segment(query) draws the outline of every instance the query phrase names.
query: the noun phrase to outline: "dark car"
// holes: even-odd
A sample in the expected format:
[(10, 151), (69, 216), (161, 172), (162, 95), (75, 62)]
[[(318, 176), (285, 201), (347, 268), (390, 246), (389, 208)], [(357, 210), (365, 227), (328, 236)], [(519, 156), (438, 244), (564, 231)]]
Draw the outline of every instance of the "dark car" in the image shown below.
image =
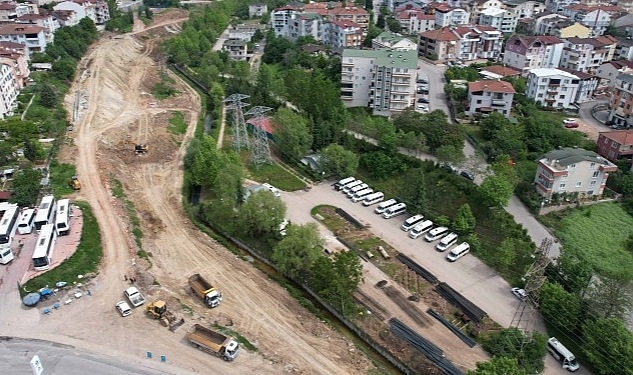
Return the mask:
[(468, 179), (472, 181), (474, 181), (475, 177), (474, 176), (470, 171), (464, 170), (460, 172), (460, 176), (461, 176)]
[(429, 94), (429, 90), (427, 89), (418, 89), (417, 92), (419, 94)]
[(418, 104), (419, 103), (423, 103), (428, 104), (429, 102), (429, 100), (427, 98), (421, 97), (417, 99)]
[(428, 84), (428, 81), (424, 79), (417, 79), (416, 83), (417, 82), (419, 84)]

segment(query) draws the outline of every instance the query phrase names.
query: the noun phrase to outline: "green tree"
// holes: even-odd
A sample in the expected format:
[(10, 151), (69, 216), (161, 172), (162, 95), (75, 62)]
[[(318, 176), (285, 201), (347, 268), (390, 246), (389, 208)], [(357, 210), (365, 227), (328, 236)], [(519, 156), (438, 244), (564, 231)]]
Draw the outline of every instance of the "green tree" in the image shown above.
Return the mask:
[(25, 158), (26, 158), (32, 162), (34, 162), (37, 158), (37, 150), (35, 145), (31, 140), (27, 139), (25, 139), (24, 144), (24, 154)]
[(546, 351), (546, 344), (547, 340), (545, 336), (538, 332), (533, 332), (531, 338), (526, 339), (521, 331), (516, 328), (507, 328), (491, 334), (483, 340), (482, 347), (493, 356), (512, 358), (516, 358), (520, 368), (530, 374), (539, 373), (543, 370), (544, 366), (543, 362)]
[(291, 110), (286, 108), (280, 108), (273, 118), (273, 122), (275, 129), (275, 142), (279, 149), (283, 158), (287, 161), (292, 163), (296, 163), (307, 154), (310, 149), (313, 140), (305, 118)]
[(523, 369), (519, 367), (517, 359), (513, 358), (494, 356), (487, 362), (478, 362), (476, 365), (476, 370), (472, 370), (468, 372), (468, 375), (527, 375), (527, 372)]
[(335, 254), (333, 264), (335, 272), (337, 276), (337, 281), (335, 285), (336, 289), (336, 295), (340, 309), (343, 313), (347, 313), (352, 310), (354, 306), (354, 302), (351, 295), (356, 291), (358, 285), (363, 278), (362, 271), (362, 265), (357, 254), (351, 251), (342, 251)]
[(452, 224), (452, 228), (457, 234), (462, 235), (467, 235), (473, 232), (475, 228), (476, 224), (476, 220), (474, 215), (469, 204), (466, 203), (459, 207), (456, 213)]
[(304, 225), (289, 225), (286, 236), (274, 247), (272, 256), (271, 258), (279, 268), (281, 272), (293, 279), (300, 281), (304, 281), (309, 277), (312, 267), (319, 257), (322, 257), (323, 250), (322, 249), (324, 242), (319, 233), (318, 227), (316, 223), (311, 223)]
[(505, 238), (501, 243), (496, 250), (494, 260), (497, 265), (501, 268), (506, 270), (514, 263), (516, 256), (516, 251), (515, 240), (512, 238)]
[(442, 145), (435, 150), (435, 154), (438, 160), (441, 162), (452, 164), (458, 164), (464, 161), (465, 157), (463, 149), (454, 147), (456, 145)]
[(286, 207), (283, 201), (273, 195), (273, 193), (267, 190), (260, 190), (252, 193), (240, 207), (238, 211), (238, 218), (237, 222), (240, 228), (248, 235), (253, 238), (274, 234), (278, 231), (280, 225), (285, 217), (286, 211)]
[(45, 83), (40, 86), (39, 91), (39, 103), (43, 106), (49, 108), (54, 108), (57, 104), (58, 96), (54, 86)]
[(37, 170), (31, 169), (22, 169), (16, 173), (12, 182), (14, 192), (10, 198), (10, 202), (18, 204), (20, 206), (33, 206), (36, 204), (40, 188), (40, 183), (43, 175)]
[(594, 273), (589, 262), (584, 261), (576, 256), (573, 252), (565, 250), (563, 247), (556, 263), (554, 274), (557, 282), (564, 286), (567, 291), (573, 294), (582, 295), (585, 291)]
[(479, 126), (481, 130), (483, 137), (487, 140), (493, 140), (500, 131), (510, 125), (509, 121), (505, 117), (505, 116), (497, 112), (492, 112), (488, 117), (484, 118), (479, 122)]
[(211, 210), (208, 214), (213, 215), (211, 221), (218, 223), (232, 224), (236, 213), (236, 209), (242, 201), (243, 191), (243, 169), (241, 165), (237, 163), (228, 163), (219, 169), (218, 173), (213, 185), (213, 191), (215, 195), (213, 202), (210, 206)]
[(403, 201), (407, 203), (409, 211), (417, 213), (423, 213), (428, 211), (428, 201), (424, 171), (422, 168), (411, 168), (406, 171), (403, 177), (403, 182), (399, 186), (397, 194)]
[(607, 275), (601, 275), (593, 278), (591, 283), (584, 296), (588, 303), (590, 309), (595, 315), (606, 318), (617, 318), (624, 319), (628, 318), (633, 302), (633, 291), (631, 287), (631, 280), (627, 278), (611, 277)]
[(359, 158), (354, 152), (347, 150), (342, 146), (337, 144), (331, 144), (320, 151), (321, 159), (321, 165), (324, 171), (324, 172), (333, 174), (339, 176), (348, 176), (356, 174), (359, 163)]
[(492, 207), (507, 206), (512, 195), (515, 187), (509, 179), (502, 175), (490, 175), (485, 178), (483, 182), (479, 187), (479, 192), (485, 204)]
[(218, 171), (226, 162), (226, 156), (220, 151), (217, 148), (216, 140), (212, 137), (204, 135), (201, 138), (199, 143), (192, 144), (192, 148), (195, 147), (191, 152), (190, 163), (191, 181), (193, 184), (205, 187), (211, 187), (215, 181)]
[(572, 327), (576, 327), (578, 323), (581, 310), (581, 305), (579, 297), (566, 291), (561, 285), (553, 283), (545, 282), (540, 290), (540, 297), (539, 306), (542, 314), (549, 322), (559, 329), (568, 330)]
[(633, 367), (633, 334), (629, 331), (621, 320), (616, 318), (599, 318), (595, 320), (587, 320), (582, 328), (583, 332), (584, 342), (582, 348), (587, 359), (593, 366), (599, 375), (631, 375)]

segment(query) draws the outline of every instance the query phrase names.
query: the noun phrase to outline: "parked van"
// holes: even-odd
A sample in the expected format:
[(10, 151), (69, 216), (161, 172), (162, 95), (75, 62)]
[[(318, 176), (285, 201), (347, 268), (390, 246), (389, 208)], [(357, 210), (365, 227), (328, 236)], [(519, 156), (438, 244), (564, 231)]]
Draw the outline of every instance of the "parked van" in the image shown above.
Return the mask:
[(469, 244), (467, 242), (463, 242), (456, 247), (451, 250), (447, 256), (447, 259), (452, 262), (453, 262), (467, 254), (469, 252), (470, 248)]
[(405, 220), (403, 224), (401, 225), (401, 229), (406, 232), (413, 228), (416, 225), (421, 222), (424, 218), (424, 216), (420, 214), (411, 217)]
[(426, 220), (421, 223), (416, 225), (409, 233), (409, 237), (413, 239), (416, 239), (423, 234), (430, 230), (433, 226), (433, 222), (429, 220)]
[(405, 203), (397, 203), (397, 204), (390, 207), (385, 210), (383, 214), (383, 218), (388, 219), (392, 218), (399, 215), (406, 213), (406, 208), (407, 208)]
[(348, 191), (352, 188), (359, 185), (363, 184), (363, 181), (361, 180), (356, 180), (344, 185), (343, 190), (342, 188), (343, 193), (347, 194)]
[(365, 206), (369, 206), (377, 203), (382, 201), (384, 198), (384, 193), (382, 192), (375, 192), (364, 197), (363, 201), (363, 205)]
[(368, 195), (373, 193), (374, 192), (373, 189), (369, 188), (356, 192), (351, 199), (354, 203), (358, 202), (362, 200)]
[(445, 251), (450, 248), (457, 243), (458, 236), (456, 233), (452, 232), (451, 233), (441, 239), (441, 241), (436, 245), (436, 249), (441, 252)]
[(354, 177), (350, 177), (337, 181), (339, 182), (335, 183), (335, 188), (338, 190), (342, 190), (345, 185), (350, 183), (356, 180)]
[(364, 190), (368, 188), (368, 185), (364, 183), (361, 184), (356, 186), (355, 186), (348, 190), (346, 194), (350, 198), (356, 193), (362, 190)]
[(374, 212), (377, 214), (381, 214), (383, 213), (390, 207), (397, 204), (398, 203), (395, 199), (391, 199), (381, 203), (375, 208)]
[(436, 227), (431, 230), (426, 234), (425, 239), (428, 242), (432, 242), (442, 238), (448, 234), (450, 230), (446, 227)]

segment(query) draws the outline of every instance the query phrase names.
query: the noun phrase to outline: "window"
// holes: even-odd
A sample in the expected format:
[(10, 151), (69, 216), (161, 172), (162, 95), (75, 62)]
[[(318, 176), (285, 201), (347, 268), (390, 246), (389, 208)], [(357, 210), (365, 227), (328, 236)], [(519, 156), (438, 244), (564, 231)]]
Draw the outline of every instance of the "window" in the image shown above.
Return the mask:
[(593, 162), (590, 164), (590, 169), (595, 169), (595, 164), (597, 163)]
[(590, 182), (590, 186), (593, 187), (595, 187), (597, 183), (597, 182), (598, 181), (594, 180)]
[(561, 182), (562, 181), (566, 181), (566, 180), (568, 176), (566, 175), (564, 175), (560, 177)]
[(599, 177), (600, 173), (600, 171), (594, 171), (592, 175), (592, 178), (595, 178)]
[(476, 104), (482, 104), (482, 100), (478, 100), (477, 99)]
[(560, 95), (559, 98), (561, 99), (565, 99), (565, 95)]
[(579, 182), (576, 182), (576, 188), (578, 188), (582, 186), (582, 182), (581, 181), (577, 181)]
[(538, 94), (538, 96), (536, 97), (542, 98), (543, 96), (543, 94)]
[(617, 147), (618, 145), (618, 143), (616, 141), (612, 141), (611, 146), (613, 147)]
[(566, 184), (564, 183), (560, 183), (559, 185), (559, 189), (561, 190), (565, 190), (566, 188)]

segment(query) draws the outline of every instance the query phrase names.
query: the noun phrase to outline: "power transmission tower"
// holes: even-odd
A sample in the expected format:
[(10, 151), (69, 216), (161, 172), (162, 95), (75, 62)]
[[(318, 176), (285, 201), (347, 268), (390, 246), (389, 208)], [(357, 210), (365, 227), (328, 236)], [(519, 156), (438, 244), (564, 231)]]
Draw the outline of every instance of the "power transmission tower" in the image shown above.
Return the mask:
[(233, 120), (233, 136), (232, 143), (235, 150), (239, 152), (243, 149), (249, 149), (249, 139), (245, 120), (244, 119), (244, 115), (242, 108), (250, 104), (242, 102), (242, 100), (250, 97), (248, 95), (238, 94), (237, 93), (231, 95), (223, 100), (224, 103), (231, 103), (226, 105), (226, 110), (232, 110), (234, 115)]
[(553, 242), (550, 238), (545, 238), (537, 250), (534, 255), (534, 262), (524, 276), (526, 297), (521, 300), (520, 304), (515, 312), (513, 319), (510, 325), (511, 328), (516, 328), (522, 331), (524, 339), (521, 346), (531, 339), (531, 334), (536, 318), (539, 302), (539, 292), (541, 287), (546, 280), (545, 272), (547, 267), (552, 261), (548, 255)]
[(272, 158), (270, 150), (268, 134), (267, 133), (264, 124), (270, 118), (263, 115), (273, 108), (257, 106), (250, 109), (246, 114), (254, 116), (249, 121), (253, 126), (253, 145), (251, 149), (251, 160), (257, 168), (262, 164), (272, 164)]

